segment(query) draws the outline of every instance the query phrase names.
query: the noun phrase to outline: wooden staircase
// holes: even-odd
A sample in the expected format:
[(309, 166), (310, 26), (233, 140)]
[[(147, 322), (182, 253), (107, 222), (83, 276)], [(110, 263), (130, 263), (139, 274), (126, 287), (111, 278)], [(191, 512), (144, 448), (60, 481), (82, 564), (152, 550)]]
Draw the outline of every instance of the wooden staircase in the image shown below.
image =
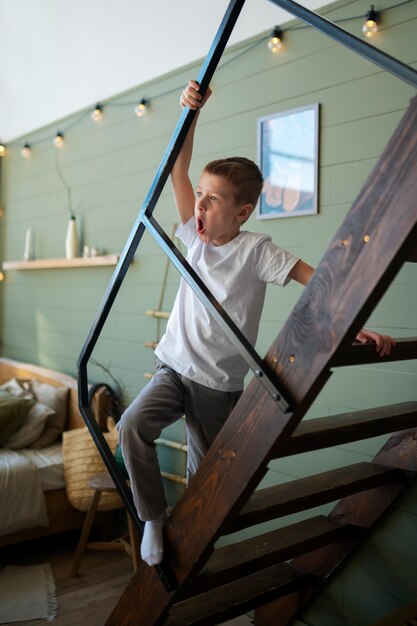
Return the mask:
[[(417, 401), (410, 398), (400, 404), (300, 422), (336, 367), (380, 361), (374, 346), (351, 343), (405, 261), (416, 261), (417, 185), (417, 99), (414, 99), (358, 198), (328, 248), (313, 277), (264, 360), (279, 377), (295, 401), (293, 412), (284, 414), (256, 378), (251, 381), (166, 524), (166, 551), (164, 563), (177, 587), (167, 592), (154, 568), (141, 564), (107, 622), (108, 626), (216, 624), (256, 608), (257, 626), (285, 626), (330, 578), (413, 479), (417, 471)], [(266, 472), (269, 460), (393, 432), (394, 434), (370, 463), (359, 463), (259, 491), (254, 491)], [(328, 516), (317, 516), (236, 544), (213, 550), (218, 537), (278, 517), (308, 509), (341, 499)], [(417, 338), (399, 339), (388, 360), (417, 359)]]

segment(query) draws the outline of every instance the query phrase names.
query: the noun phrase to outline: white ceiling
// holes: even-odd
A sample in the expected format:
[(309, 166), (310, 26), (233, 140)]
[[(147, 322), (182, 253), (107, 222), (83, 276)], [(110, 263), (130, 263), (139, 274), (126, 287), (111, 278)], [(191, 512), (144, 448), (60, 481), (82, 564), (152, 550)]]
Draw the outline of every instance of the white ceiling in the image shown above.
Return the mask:
[[(205, 56), (228, 4), (227, 0), (89, 0), (0, 0), (0, 139), (5, 143), (73, 113), (118, 94)], [(247, 0), (229, 44), (234, 44), (289, 20), (291, 16), (266, 0)], [(303, 5), (313, 9), (327, 3), (322, 0), (304, 0)]]

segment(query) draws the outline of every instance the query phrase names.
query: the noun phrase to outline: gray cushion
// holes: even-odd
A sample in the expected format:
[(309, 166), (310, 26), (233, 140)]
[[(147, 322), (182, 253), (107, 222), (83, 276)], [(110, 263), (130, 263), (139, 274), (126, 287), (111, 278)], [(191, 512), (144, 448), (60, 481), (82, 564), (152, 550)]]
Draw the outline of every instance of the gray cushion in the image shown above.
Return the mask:
[(21, 426), (25, 420), (28, 413), (33, 404), (33, 400), (16, 397), (0, 390), (0, 446), (11, 437)]
[(46, 447), (53, 444), (62, 434), (66, 424), (68, 408), (68, 388), (64, 387), (55, 386), (35, 380), (27, 379), (12, 379), (0, 386), (11, 394), (21, 397), (28, 397), (52, 409), (54, 413), (50, 415), (46, 421), (45, 427), (39, 437), (32, 443), (30, 447), (37, 449)]

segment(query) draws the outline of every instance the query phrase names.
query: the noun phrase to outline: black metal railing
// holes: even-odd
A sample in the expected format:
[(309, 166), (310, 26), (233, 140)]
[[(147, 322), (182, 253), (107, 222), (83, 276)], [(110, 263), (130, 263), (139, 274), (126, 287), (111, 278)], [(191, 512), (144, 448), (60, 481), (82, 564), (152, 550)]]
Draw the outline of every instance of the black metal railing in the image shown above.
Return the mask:
[(346, 31), (332, 22), (315, 13), (291, 0), (268, 0), (272, 3), (287, 11), (296, 17), (358, 54), (413, 86), (417, 88), (417, 72), (413, 69), (400, 61), (378, 49), (361, 39)]
[[(291, 410), (293, 403), (288, 391), (284, 389), (274, 373), (257, 353), (204, 284), (156, 221), (152, 214), (196, 113), (188, 109), (184, 109), (160, 164), (137, 219), (133, 227), (96, 315), (78, 360), (79, 408), (88, 428), (130, 515), (139, 529), (143, 531), (143, 524), (138, 517), (129, 488), (95, 420), (89, 403), (87, 365), (125, 276), (146, 228), (180, 272), (187, 282), (204, 304), (272, 397), (284, 412)], [(411, 84), (417, 87), (417, 72), (305, 8), (289, 0), (269, 0), (322, 32)], [(246, 0), (231, 0), (210, 49), (197, 78), (201, 94), (205, 93), (243, 6)], [(156, 568), (166, 590), (176, 587), (167, 562)]]

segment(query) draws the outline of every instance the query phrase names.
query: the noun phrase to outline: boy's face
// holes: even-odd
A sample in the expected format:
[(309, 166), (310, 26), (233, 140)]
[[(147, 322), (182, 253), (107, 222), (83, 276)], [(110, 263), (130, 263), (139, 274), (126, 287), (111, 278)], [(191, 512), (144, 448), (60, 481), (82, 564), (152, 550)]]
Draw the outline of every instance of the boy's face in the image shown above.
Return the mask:
[(203, 171), (196, 189), (195, 198), (195, 215), (197, 231), (201, 241), (218, 245), (224, 245), (236, 237), (239, 232), (241, 224), (248, 218), (253, 208), (251, 204), (240, 205), (236, 202), (235, 193), (235, 187), (223, 177)]

